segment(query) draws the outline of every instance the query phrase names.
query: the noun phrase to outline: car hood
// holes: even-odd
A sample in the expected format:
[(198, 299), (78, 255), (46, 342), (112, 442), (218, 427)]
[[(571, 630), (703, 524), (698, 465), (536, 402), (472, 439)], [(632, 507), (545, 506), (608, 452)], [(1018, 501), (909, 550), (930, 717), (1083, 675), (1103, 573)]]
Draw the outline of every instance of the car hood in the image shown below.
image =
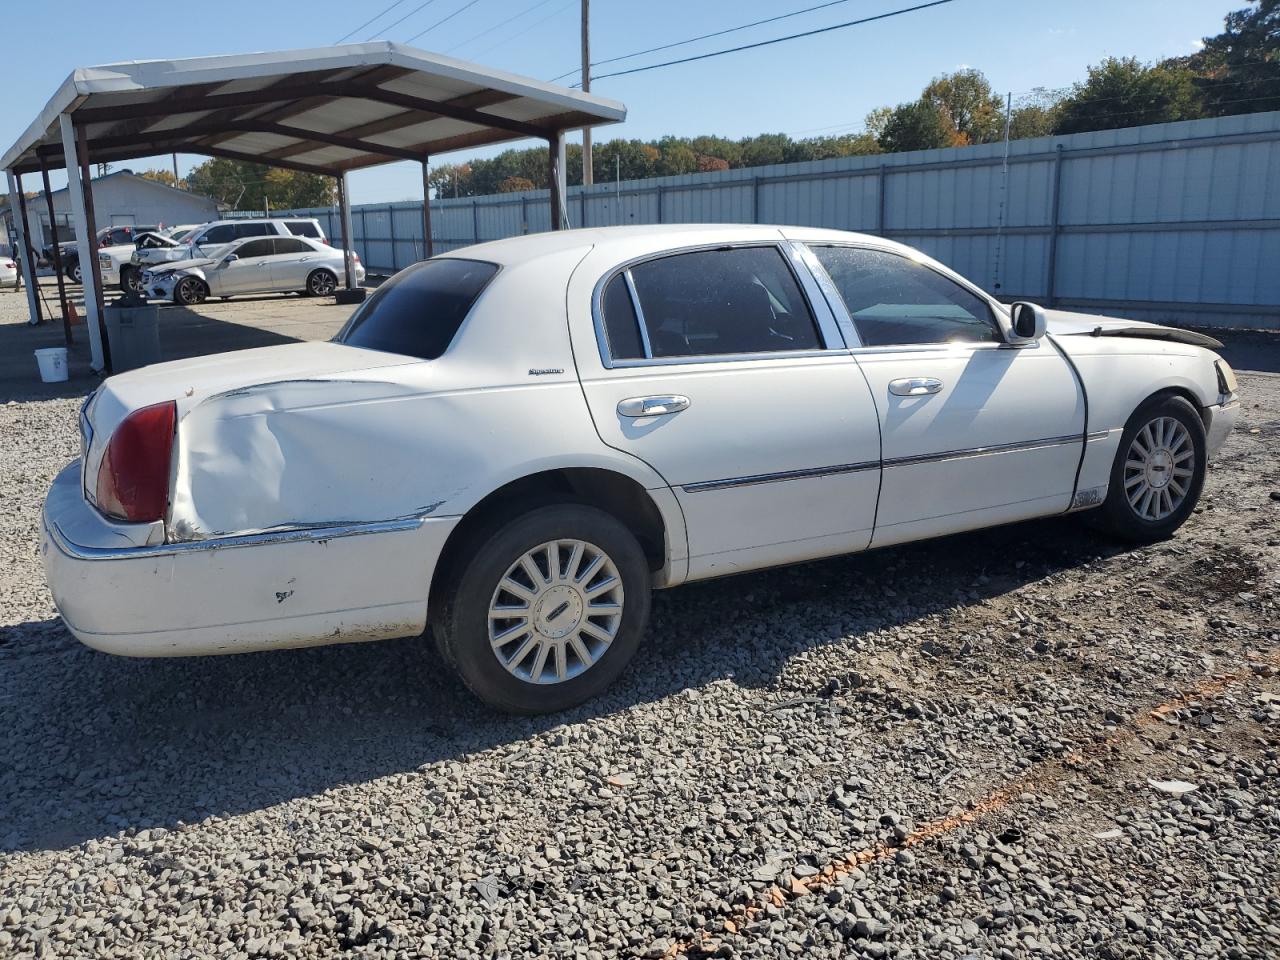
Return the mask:
[(172, 261), (165, 261), (157, 264), (150, 271), (153, 275), (173, 271), (206, 267), (215, 264), (218, 260), (211, 258), (189, 258), (184, 260)]
[(1055, 336), (1132, 337), (1176, 342), (1213, 349), (1222, 348), (1222, 343), (1214, 338), (1195, 331), (1134, 320), (1055, 310), (1046, 310), (1047, 332)]

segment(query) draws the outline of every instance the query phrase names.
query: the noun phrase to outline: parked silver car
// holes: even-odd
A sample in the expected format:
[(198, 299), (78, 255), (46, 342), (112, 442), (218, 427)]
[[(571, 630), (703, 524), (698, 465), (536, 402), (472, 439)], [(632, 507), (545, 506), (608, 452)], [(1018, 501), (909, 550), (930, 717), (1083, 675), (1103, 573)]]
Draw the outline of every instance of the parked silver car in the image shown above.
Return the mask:
[[(149, 298), (170, 300), (181, 305), (197, 305), (210, 296), (227, 297), (245, 294), (300, 292), (315, 296), (333, 294), (344, 271), (343, 254), (341, 250), (308, 238), (276, 236), (245, 238), (231, 242), (216, 258), (196, 258), (153, 266), (142, 273), (142, 284)], [(353, 251), (355, 280), (362, 282), (366, 272)]]

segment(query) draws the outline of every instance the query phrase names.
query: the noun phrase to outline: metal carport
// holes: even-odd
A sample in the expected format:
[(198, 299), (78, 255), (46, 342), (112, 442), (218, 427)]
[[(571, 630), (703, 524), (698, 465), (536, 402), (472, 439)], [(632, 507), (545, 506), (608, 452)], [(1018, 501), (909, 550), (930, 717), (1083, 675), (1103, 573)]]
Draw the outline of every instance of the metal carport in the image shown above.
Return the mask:
[[(621, 103), (396, 44), (382, 41), (314, 49), (158, 61), (137, 61), (77, 69), (67, 78), (32, 124), (2, 158), (29, 275), (34, 276), (32, 245), (27, 240), (21, 176), (39, 171), (46, 180), (49, 167), (66, 167), (78, 238), (91, 243), (95, 234), (89, 165), (176, 152), (252, 161), (337, 178), (344, 250), (351, 251), (347, 172), (403, 159), (422, 163), (426, 254), (431, 255), (430, 205), (426, 182), (428, 157), (449, 151), (532, 137), (548, 141), (552, 229), (563, 226), (565, 186), (564, 133), (570, 130), (622, 121), (627, 113)], [(110, 370), (109, 346), (101, 335), (102, 284), (95, 250), (83, 275), (93, 368)], [(27, 284), (32, 319), (39, 319), (37, 299)], [(352, 287), (352, 262), (347, 256), (347, 287)]]

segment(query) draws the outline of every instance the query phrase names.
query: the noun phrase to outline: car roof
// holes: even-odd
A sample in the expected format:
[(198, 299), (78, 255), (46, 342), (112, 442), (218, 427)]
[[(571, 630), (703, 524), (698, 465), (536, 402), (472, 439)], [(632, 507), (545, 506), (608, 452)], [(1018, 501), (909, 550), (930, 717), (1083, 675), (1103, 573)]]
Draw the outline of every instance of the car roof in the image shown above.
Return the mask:
[(773, 242), (789, 239), (838, 243), (856, 242), (902, 250), (910, 249), (896, 242), (877, 236), (825, 228), (777, 225), (689, 223), (581, 228), (524, 235), (473, 245), (441, 255), (446, 257), (487, 260), (504, 265), (513, 265), (575, 249), (592, 249), (605, 253), (615, 246), (621, 256), (639, 241), (645, 241), (649, 246), (675, 248), (712, 242), (734, 243)]

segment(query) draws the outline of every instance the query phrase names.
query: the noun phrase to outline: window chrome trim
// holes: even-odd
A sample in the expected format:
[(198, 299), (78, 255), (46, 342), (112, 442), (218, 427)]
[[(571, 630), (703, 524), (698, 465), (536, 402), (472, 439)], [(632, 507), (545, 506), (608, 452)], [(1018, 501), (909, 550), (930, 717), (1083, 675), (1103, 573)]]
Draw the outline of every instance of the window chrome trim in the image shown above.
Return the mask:
[(111, 547), (91, 547), (77, 544), (70, 540), (53, 519), (45, 518), (45, 529), (59, 550), (71, 559), (96, 561), (149, 559), (247, 547), (302, 542), (317, 542), (370, 534), (404, 532), (419, 529), (427, 519), (426, 513), (392, 520), (285, 528), (252, 534), (209, 538), (205, 540), (158, 544), (149, 546)]
[(847, 306), (830, 276), (807, 244), (799, 241), (788, 241), (794, 255), (809, 274), (828, 307), (835, 325), (847, 348), (855, 349), (863, 346), (860, 336), (847, 310)]
[(621, 275), (627, 288), (631, 300), (645, 359), (653, 359), (652, 348), (643, 310), (635, 284), (632, 272), (629, 267)]
[[(789, 241), (774, 239), (702, 243), (654, 251), (631, 258), (610, 267), (595, 284), (591, 299), (591, 310), (599, 357), (605, 370), (644, 366), (664, 366), (740, 360), (758, 360), (820, 355), (825, 356), (847, 349), (842, 337), (834, 336), (833, 322), (824, 325), (821, 316), (821, 303), (813, 303), (810, 292), (813, 288), (804, 281), (804, 271), (800, 271), (787, 248)], [(791, 271), (824, 345), (817, 350), (779, 351), (748, 354), (714, 354), (680, 357), (614, 359), (611, 354), (603, 317), (603, 296), (605, 288), (617, 275), (630, 273), (633, 267), (669, 257), (711, 250), (767, 247), (775, 249)], [(640, 319), (643, 315), (633, 280), (629, 286), (632, 291), (643, 343), (648, 341), (648, 333)]]

